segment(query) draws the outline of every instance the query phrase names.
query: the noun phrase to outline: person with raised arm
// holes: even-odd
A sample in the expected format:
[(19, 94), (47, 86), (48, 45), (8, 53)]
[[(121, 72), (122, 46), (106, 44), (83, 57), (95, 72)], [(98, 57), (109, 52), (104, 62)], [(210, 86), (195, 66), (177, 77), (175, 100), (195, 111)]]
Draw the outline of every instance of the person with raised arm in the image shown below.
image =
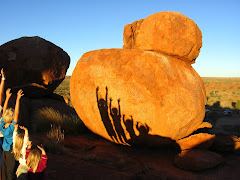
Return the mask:
[(1, 174), (2, 180), (5, 180), (16, 179), (16, 175), (15, 173), (18, 166), (18, 164), (14, 157), (13, 152), (12, 154), (13, 142), (13, 132), (15, 128), (13, 124), (17, 124), (18, 122), (19, 115), (20, 101), (21, 97), (24, 95), (22, 90), (18, 90), (17, 97), (14, 112), (12, 108), (7, 109), (9, 100), (12, 94), (10, 89), (9, 88), (6, 92), (6, 97), (5, 102), (3, 108), (3, 114), (1, 119), (0, 128), (1, 131), (4, 136), (2, 147), (3, 148), (2, 159), (2, 172)]
[(38, 149), (31, 149), (32, 147), (32, 143), (33, 142), (29, 141), (28, 146), (26, 152), (26, 162), (28, 169), (27, 179), (30, 180), (41, 180), (45, 179), (45, 176), (44, 171), (47, 166), (47, 163), (48, 157), (43, 147), (38, 145), (37, 144)]
[[(13, 153), (16, 160), (19, 161), (19, 165), (16, 172), (17, 178), (23, 180), (27, 178), (26, 176), (28, 171), (28, 169), (26, 165), (26, 151), (29, 139), (29, 135), (28, 130), (27, 128), (23, 126), (19, 126), (18, 124), (13, 124), (15, 128), (13, 134)], [(24, 133), (18, 133), (18, 128), (24, 130)]]
[[(4, 94), (4, 89), (6, 78), (5, 74), (3, 70), (3, 69), (2, 67), (0, 75), (1, 79), (0, 90), (0, 118), (2, 118), (3, 101), (4, 97), (3, 98)], [(2, 153), (3, 151), (2, 147), (3, 139), (3, 135), (1, 131), (0, 132), (0, 172), (1, 170)]]

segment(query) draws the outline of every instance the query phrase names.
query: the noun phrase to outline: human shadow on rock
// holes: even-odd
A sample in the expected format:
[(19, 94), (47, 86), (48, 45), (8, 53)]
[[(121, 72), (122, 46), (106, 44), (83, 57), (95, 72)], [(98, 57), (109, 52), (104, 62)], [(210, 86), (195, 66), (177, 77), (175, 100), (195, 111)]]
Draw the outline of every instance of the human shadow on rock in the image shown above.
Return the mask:
[[(131, 119), (124, 119), (124, 124), (130, 136), (130, 138), (127, 142), (132, 145), (135, 146), (145, 146), (147, 145), (149, 147), (164, 147), (162, 146), (169, 147), (173, 147), (179, 150), (180, 149), (179, 145), (175, 141), (170, 138), (157, 135), (152, 135), (149, 133), (151, 130), (147, 123), (143, 123), (136, 121), (136, 125), (134, 127), (134, 123), (132, 115), (131, 117), (130, 115)], [(137, 134), (136, 131), (133, 129), (135, 129), (139, 132)]]
[(99, 99), (99, 87), (97, 87), (96, 90), (96, 95), (98, 107), (101, 117), (102, 120), (107, 132), (110, 137), (114, 142), (118, 143), (118, 141), (117, 134), (116, 134), (111, 121), (109, 116), (108, 109), (108, 89), (106, 86), (106, 90), (105, 99)]
[[(96, 95), (97, 99), (98, 107), (103, 123), (108, 134), (114, 142), (121, 144), (124, 144), (136, 146), (141, 146), (143, 147), (148, 146), (153, 147), (172, 146), (178, 149), (180, 149), (178, 145), (175, 141), (170, 138), (157, 135), (152, 135), (149, 133), (151, 129), (146, 122), (144, 124), (133, 119), (133, 115), (130, 115), (130, 118), (126, 118), (126, 114), (121, 114), (121, 110), (120, 99), (118, 99), (118, 107), (112, 107), (112, 103), (113, 99), (111, 98), (110, 97), (110, 102), (108, 107), (108, 89), (106, 86), (106, 90), (105, 99), (99, 99), (99, 87), (97, 87), (96, 90)], [(129, 134), (129, 137), (126, 137), (126, 134)]]
[(118, 99), (118, 109), (116, 108), (112, 108), (112, 98), (110, 98), (110, 106), (109, 104), (110, 114), (111, 116), (113, 121), (113, 125), (119, 138), (119, 142), (123, 143), (123, 144), (127, 142), (126, 136), (123, 128), (121, 124), (122, 119), (121, 118), (121, 112), (120, 103), (120, 99)]

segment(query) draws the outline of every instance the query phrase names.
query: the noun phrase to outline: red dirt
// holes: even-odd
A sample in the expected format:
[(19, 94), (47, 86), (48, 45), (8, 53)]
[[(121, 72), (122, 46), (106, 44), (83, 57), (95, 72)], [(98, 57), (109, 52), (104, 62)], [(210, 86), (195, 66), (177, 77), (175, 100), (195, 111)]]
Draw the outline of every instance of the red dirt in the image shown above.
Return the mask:
[(63, 155), (52, 154), (48, 153), (49, 158), (48, 162), (48, 166), (46, 170), (47, 179), (55, 179), (60, 180), (69, 179), (73, 180), (78, 179), (85, 179), (89, 180), (100, 179), (148, 179), (189, 180), (209, 179), (213, 180), (230, 179), (236, 180), (239, 179), (240, 173), (240, 156), (234, 153), (222, 154), (226, 162), (215, 168), (199, 172), (194, 172), (182, 170), (175, 167), (172, 162), (173, 158), (179, 152), (175, 150), (167, 148), (147, 148), (127, 147), (122, 145), (118, 145), (103, 139), (100, 137), (89, 132), (85, 134), (74, 137), (74, 136), (65, 137), (65, 149)]

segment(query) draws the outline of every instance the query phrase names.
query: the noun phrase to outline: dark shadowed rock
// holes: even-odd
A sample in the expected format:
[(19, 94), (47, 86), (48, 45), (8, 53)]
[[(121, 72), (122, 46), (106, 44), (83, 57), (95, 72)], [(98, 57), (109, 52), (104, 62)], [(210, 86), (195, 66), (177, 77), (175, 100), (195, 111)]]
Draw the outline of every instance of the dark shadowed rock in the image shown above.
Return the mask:
[(70, 62), (70, 58), (64, 50), (50, 42), (42, 38), (36, 36), (34, 37), (23, 37), (8, 42), (0, 46), (0, 68), (3, 67), (7, 77), (6, 88), (12, 88), (14, 92), (21, 88), (24, 92), (25, 96), (32, 97), (41, 97), (46, 96), (52, 93), (60, 83), (64, 80), (66, 72), (69, 66)]
[(178, 167), (185, 170), (200, 171), (208, 169), (215, 167), (224, 162), (224, 161), (223, 157), (219, 154), (210, 151), (204, 150), (184, 150), (174, 158), (174, 164)]
[[(19, 119), (18, 123), (27, 127), (29, 127), (29, 123), (31, 110), (31, 99), (26, 97), (22, 97), (20, 101), (20, 106)], [(12, 108), (14, 111), (16, 100), (16, 95), (14, 94), (13, 93), (9, 101), (8, 108)]]
[(237, 149), (239, 148), (237, 148), (238, 144), (238, 141), (236, 137), (230, 135), (222, 134), (216, 134), (216, 138), (214, 142), (211, 147), (212, 150), (219, 152), (232, 152)]

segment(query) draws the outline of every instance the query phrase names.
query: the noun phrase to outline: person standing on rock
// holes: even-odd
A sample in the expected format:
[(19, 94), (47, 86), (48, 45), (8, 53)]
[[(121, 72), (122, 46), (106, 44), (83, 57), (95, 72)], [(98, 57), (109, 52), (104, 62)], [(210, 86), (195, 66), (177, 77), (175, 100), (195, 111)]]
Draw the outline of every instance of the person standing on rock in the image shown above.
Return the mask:
[(17, 97), (14, 112), (11, 108), (7, 109), (8, 103), (10, 98), (12, 94), (10, 89), (9, 88), (6, 92), (6, 99), (3, 108), (3, 114), (1, 119), (0, 128), (1, 131), (4, 136), (2, 147), (3, 148), (2, 159), (2, 171), (1, 175), (2, 179), (3, 180), (11, 179), (12, 180), (16, 179), (16, 175), (15, 173), (18, 166), (17, 161), (16, 161), (12, 152), (13, 144), (13, 134), (14, 128), (13, 124), (17, 124), (19, 122), (18, 121), (20, 102), (21, 97), (24, 95), (22, 90), (18, 90)]
[[(3, 110), (2, 106), (3, 102), (4, 91), (5, 81), (6, 79), (5, 74), (3, 70), (3, 69), (2, 67), (0, 76), (2, 76), (1, 80), (0, 89), (0, 118), (2, 118), (2, 108)], [(2, 147), (3, 139), (3, 135), (1, 131), (0, 132), (0, 172), (1, 170), (2, 153), (3, 151)]]

